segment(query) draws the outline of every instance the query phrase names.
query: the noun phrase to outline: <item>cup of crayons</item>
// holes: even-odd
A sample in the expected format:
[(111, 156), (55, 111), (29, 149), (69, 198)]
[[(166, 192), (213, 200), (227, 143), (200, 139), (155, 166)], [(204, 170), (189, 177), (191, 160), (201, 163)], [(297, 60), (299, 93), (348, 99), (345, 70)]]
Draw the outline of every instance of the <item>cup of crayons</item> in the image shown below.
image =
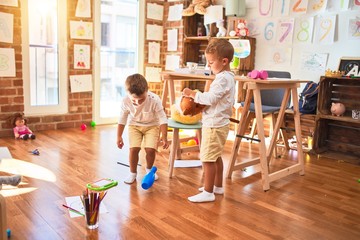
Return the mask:
[(83, 193), (81, 198), (83, 203), (86, 223), (88, 229), (97, 229), (99, 225), (100, 205), (107, 193), (107, 190), (115, 186), (119, 183), (111, 179), (101, 179), (95, 182), (87, 184), (87, 189)]

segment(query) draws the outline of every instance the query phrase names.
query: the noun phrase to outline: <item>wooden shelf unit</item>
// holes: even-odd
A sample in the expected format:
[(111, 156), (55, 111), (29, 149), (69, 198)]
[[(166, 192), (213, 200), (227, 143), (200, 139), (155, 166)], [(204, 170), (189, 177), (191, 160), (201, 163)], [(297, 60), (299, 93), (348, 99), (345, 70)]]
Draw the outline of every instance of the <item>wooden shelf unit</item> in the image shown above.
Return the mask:
[[(330, 77), (321, 77), (319, 84), (320, 84), (318, 99), (318, 103), (316, 119), (316, 123), (314, 139), (314, 150), (318, 153), (327, 153), (326, 155), (334, 154), (339, 155), (340, 152), (345, 156), (344, 160), (349, 160), (350, 162), (360, 164), (360, 120), (354, 119), (352, 117), (352, 110), (360, 110), (360, 78)], [(332, 116), (331, 111), (330, 111), (332, 102), (339, 102), (345, 105), (346, 110), (343, 116)]]

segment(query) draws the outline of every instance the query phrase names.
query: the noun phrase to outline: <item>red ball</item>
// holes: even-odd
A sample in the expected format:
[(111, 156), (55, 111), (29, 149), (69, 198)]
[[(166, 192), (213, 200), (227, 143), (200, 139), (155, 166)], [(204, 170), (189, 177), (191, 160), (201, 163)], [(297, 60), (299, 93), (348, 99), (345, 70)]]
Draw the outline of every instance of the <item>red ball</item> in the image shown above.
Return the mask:
[(81, 123), (81, 127), (80, 125), (81, 130), (86, 130), (87, 126), (84, 122), (82, 125)]

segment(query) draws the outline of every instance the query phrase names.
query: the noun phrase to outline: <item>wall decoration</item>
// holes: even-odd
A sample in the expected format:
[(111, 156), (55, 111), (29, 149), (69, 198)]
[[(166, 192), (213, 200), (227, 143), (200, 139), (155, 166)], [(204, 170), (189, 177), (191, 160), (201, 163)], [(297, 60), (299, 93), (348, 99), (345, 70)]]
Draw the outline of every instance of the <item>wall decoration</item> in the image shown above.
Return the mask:
[(351, 0), (328, 0), (327, 4), (327, 8), (326, 9), (331, 12), (332, 11), (344, 11), (348, 9), (349, 7), (349, 1)]
[(161, 41), (163, 40), (163, 26), (157, 25), (147, 24), (146, 27), (146, 40), (150, 40)]
[(178, 30), (176, 29), (170, 29), (168, 30), (167, 31), (168, 40), (167, 43), (167, 51), (177, 51), (178, 43)]
[(348, 39), (351, 40), (360, 40), (360, 17), (355, 17), (357, 18), (349, 19), (348, 30)]
[(346, 57), (344, 57), (340, 59), (340, 60), (338, 68), (339, 71), (344, 71), (346, 76), (352, 75), (356, 76), (360, 76), (360, 58)]
[(166, 61), (165, 70), (170, 70), (174, 71), (175, 69), (179, 68), (180, 60), (180, 56), (176, 55), (167, 55), (166, 57)]
[(290, 66), (291, 62), (291, 58), (292, 50), (291, 48), (281, 47), (283, 48), (271, 48), (270, 51), (270, 57), (268, 60), (270, 64), (270, 65), (283, 66)]
[(180, 21), (182, 18), (183, 4), (177, 4), (175, 5), (169, 6), (168, 22), (169, 21)]
[(260, 35), (262, 40), (266, 42), (266, 44), (274, 45), (275, 43), (276, 35), (277, 23), (273, 21), (265, 21), (262, 28), (263, 30), (262, 34)]
[(291, 0), (290, 7), (290, 14), (293, 15), (305, 14), (307, 11), (308, 4), (308, 0)]
[(267, 17), (271, 17), (272, 13), (272, 10), (273, 0), (259, 0), (258, 7), (258, 9), (260, 16)]
[(336, 15), (334, 14), (332, 15), (323, 15), (317, 16), (317, 18), (315, 28), (315, 43), (326, 44), (332, 44), (334, 41), (335, 30), (336, 20)]
[(18, 7), (18, 0), (0, 0), (0, 5), (2, 5), (7, 6)]
[(314, 17), (303, 17), (305, 18), (300, 18), (296, 19), (294, 33), (294, 43), (310, 43), (312, 42), (313, 32), (314, 21)]
[(91, 16), (91, 5), (90, 0), (78, 0), (76, 8), (75, 16), (77, 17), (90, 18)]
[(161, 82), (161, 78), (160, 73), (162, 70), (161, 68), (157, 67), (146, 67), (145, 70), (145, 77), (148, 82)]
[(90, 74), (86, 74), (88, 75), (70, 75), (70, 83), (71, 91), (72, 93), (81, 92), (87, 92), (92, 91), (92, 75)]
[(160, 64), (160, 44), (156, 42), (149, 42), (148, 60), (148, 63), (159, 64)]
[(355, 10), (359, 11), (360, 9), (360, 0), (352, 0), (351, 3), (351, 10)]
[(280, 17), (287, 16), (289, 15), (290, 5), (290, 0), (274, 0), (273, 5), (273, 12), (272, 16), (275, 17)]
[(15, 50), (12, 48), (0, 48), (0, 77), (15, 77), (16, 75), (15, 56)]
[(89, 40), (93, 39), (93, 24), (92, 22), (78, 21), (70, 21), (70, 38), (73, 39), (89, 39)]
[(294, 18), (288, 18), (286, 19), (281, 19), (278, 21), (277, 38), (277, 44), (290, 44), (292, 43), (294, 27)]
[(6, 13), (0, 12), (0, 42), (11, 43), (13, 43), (13, 28), (14, 18), (13, 14)]
[(317, 53), (303, 52), (301, 58), (301, 71), (304, 71), (321, 72), (321, 73), (325, 72), (326, 64), (327, 64), (328, 54), (324, 53)]
[(74, 44), (74, 69), (90, 69), (90, 45), (84, 45)]
[(164, 7), (161, 5), (153, 3), (147, 3), (147, 17), (148, 19), (152, 19), (156, 20), (163, 21), (163, 17)]
[(316, 14), (323, 13), (325, 11), (327, 4), (327, 0), (309, 0), (308, 7), (307, 15), (308, 14)]

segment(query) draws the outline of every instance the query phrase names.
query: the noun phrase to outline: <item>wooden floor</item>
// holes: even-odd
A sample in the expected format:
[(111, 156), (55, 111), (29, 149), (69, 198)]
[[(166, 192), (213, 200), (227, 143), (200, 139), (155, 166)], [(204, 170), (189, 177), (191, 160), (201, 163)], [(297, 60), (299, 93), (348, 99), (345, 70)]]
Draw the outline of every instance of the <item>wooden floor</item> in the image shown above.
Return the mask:
[[(167, 160), (169, 151), (161, 151), (158, 155), (155, 164), (158, 168), (159, 180), (148, 190), (143, 190), (140, 185), (144, 172), (144, 165), (139, 168), (137, 182), (131, 186), (122, 183), (129, 171), (128, 167), (118, 164), (117, 161), (128, 162), (126, 150), (119, 150), (116, 146), (116, 126), (101, 126), (83, 131), (76, 129), (37, 132), (37, 140), (20, 141), (9, 138), (0, 138), (0, 146), (8, 147), (14, 159), (12, 166), (0, 174), (20, 173), (24, 176), (22, 184), (18, 187), (4, 186), (1, 192), (6, 198), (7, 205), (8, 225), (12, 233), (12, 239), (177, 239), (345, 239), (360, 239), (360, 166), (341, 161), (305, 154), (305, 177), (295, 174), (272, 183), (269, 191), (263, 192), (261, 184), (261, 175), (257, 166), (247, 168), (243, 171), (235, 171), (233, 178), (224, 180), (225, 196), (216, 196), (216, 202), (197, 204), (188, 202), (187, 197), (197, 193), (202, 180), (202, 168), (176, 168), (172, 179), (168, 178)], [(68, 210), (62, 207), (66, 197), (80, 195), (88, 182), (98, 179), (104, 177), (112, 178), (119, 181), (119, 185), (108, 192), (103, 202), (109, 212), (100, 215), (99, 230), (87, 230), (83, 217), (70, 218)], [(282, 152), (282, 158), (273, 160), (269, 170), (293, 163), (297, 151)], [(241, 159), (257, 156), (257, 144), (242, 143)], [(227, 166), (232, 144), (229, 140), (224, 151), (225, 171)], [(40, 152), (39, 157), (29, 152), (37, 148)]]

